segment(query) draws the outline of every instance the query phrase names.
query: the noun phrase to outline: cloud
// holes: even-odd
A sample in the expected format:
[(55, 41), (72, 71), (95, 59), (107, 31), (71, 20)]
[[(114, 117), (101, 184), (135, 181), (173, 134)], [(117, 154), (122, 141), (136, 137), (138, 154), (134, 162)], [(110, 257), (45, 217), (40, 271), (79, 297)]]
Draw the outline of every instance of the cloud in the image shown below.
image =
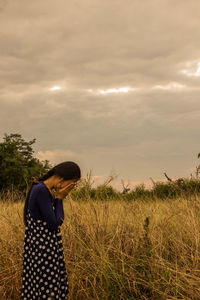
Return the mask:
[(57, 164), (63, 161), (71, 161), (71, 159), (73, 159), (77, 157), (77, 154), (72, 151), (69, 150), (55, 149), (54, 150), (38, 151), (36, 156), (39, 160), (44, 161), (44, 160), (48, 160), (53, 164)]
[(50, 0), (28, 2), (23, 0), (2, 2), (7, 4), (0, 7), (1, 44), (0, 49), (0, 134), (18, 132), (28, 139), (36, 137), (35, 151), (43, 159), (49, 159), (56, 162), (70, 158), (79, 161), (84, 170), (93, 168), (98, 176), (106, 176), (113, 168), (126, 179), (134, 181), (148, 180), (149, 176), (160, 178), (164, 169), (175, 176), (188, 173), (188, 169), (192, 167), (194, 157), (199, 150), (199, 116), (200, 112), (199, 95), (199, 79), (198, 72), (200, 42), (199, 37), (200, 26), (199, 21), (200, 2), (194, 1), (163, 1), (159, 5), (154, 1), (128, 0), (124, 2), (116, 1), (79, 0), (68, 2), (61, 0), (56, 1)]
[(159, 85), (153, 86), (153, 89), (170, 90), (173, 89), (181, 89), (185, 87), (185, 86), (179, 83), (173, 82), (171, 83), (170, 83), (166, 85)]
[(200, 62), (199, 60), (195, 61), (197, 60), (193, 61), (191, 61), (186, 63), (186, 69), (181, 70), (181, 72), (187, 76), (191, 77), (195, 76), (193, 77), (199, 77), (200, 75)]
[[(131, 84), (135, 82), (134, 86), (140, 86), (142, 81), (146, 84), (156, 84), (158, 80), (165, 81), (167, 76), (174, 78), (178, 76), (177, 64), (191, 56), (196, 56), (196, 47), (198, 43), (196, 29), (198, 17), (197, 10), (192, 9), (191, 4), (184, 2), (178, 19), (174, 9), (175, 3), (172, 7), (167, 0), (158, 7), (153, 1), (143, 3), (136, 1), (127, 1), (126, 5), (118, 0), (113, 8), (112, 2), (108, 4), (103, 0), (100, 5), (99, 1), (86, 1), (83, 6), (80, 1), (69, 3), (62, 1), (54, 1), (42, 2), (37, 0), (31, 4), (24, 1), (7, 5), (1, 20), (2, 28), (7, 28), (1, 36), (4, 58), (4, 69), (9, 71), (3, 79), (8, 83), (42, 83), (65, 78), (71, 85), (100, 88), (98, 85), (106, 87)], [(189, 12), (193, 13), (190, 21), (186, 22)], [(9, 69), (12, 59), (15, 72)], [(198, 8), (199, 4), (191, 1)], [(191, 47), (187, 46), (189, 41)], [(15, 28), (14, 32), (11, 26)]]

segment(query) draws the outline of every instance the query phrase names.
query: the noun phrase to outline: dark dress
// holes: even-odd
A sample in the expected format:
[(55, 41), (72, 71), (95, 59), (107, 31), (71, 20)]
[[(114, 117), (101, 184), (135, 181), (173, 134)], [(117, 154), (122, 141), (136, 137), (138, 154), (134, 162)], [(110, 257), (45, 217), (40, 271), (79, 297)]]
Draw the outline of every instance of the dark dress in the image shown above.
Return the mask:
[(46, 299), (48, 300), (53, 299), (66, 300), (69, 290), (67, 275), (65, 264), (62, 240), (60, 229), (61, 224), (63, 223), (64, 217), (63, 204), (62, 199), (55, 198), (44, 183), (41, 182), (33, 186), (28, 202), (27, 221), (27, 225), (25, 228), (24, 247), (23, 260), (23, 272), (21, 296), (23, 300), (34, 299)]

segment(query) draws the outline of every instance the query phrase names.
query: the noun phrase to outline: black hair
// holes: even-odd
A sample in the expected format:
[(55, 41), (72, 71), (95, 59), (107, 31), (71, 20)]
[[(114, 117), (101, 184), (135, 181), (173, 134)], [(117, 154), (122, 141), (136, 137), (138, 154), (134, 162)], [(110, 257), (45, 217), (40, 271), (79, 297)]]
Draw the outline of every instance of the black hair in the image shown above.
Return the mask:
[(37, 180), (33, 182), (31, 187), (26, 197), (24, 207), (24, 212), (23, 216), (24, 222), (25, 227), (27, 224), (27, 218), (28, 200), (32, 189), (34, 185), (49, 178), (54, 175), (56, 175), (60, 177), (65, 180), (80, 179), (81, 177), (81, 171), (79, 166), (75, 163), (71, 161), (65, 161), (67, 162), (63, 162), (55, 166), (51, 169), (45, 174)]

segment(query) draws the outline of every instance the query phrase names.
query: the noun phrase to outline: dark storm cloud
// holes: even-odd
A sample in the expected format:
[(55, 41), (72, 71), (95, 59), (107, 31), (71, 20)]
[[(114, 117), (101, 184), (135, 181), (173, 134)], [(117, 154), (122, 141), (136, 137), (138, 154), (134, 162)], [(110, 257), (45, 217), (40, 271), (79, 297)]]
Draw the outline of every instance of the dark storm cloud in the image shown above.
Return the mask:
[[(52, 1), (9, 1), (0, 1), (0, 129), (0, 133), (19, 132), (29, 139), (33, 137), (37, 138), (36, 150), (44, 153), (52, 159), (70, 155), (80, 160), (84, 166), (93, 166), (97, 174), (105, 174), (113, 167), (125, 177), (129, 177), (135, 180), (147, 180), (150, 174), (159, 177), (163, 168), (167, 168), (176, 176), (188, 173), (198, 149), (198, 122), (200, 109), (199, 98), (199, 76), (193, 76), (198, 68), (200, 42), (199, 33), (200, 4), (196, 1), (177, 0), (153, 1), (96, 1)], [(137, 88), (126, 93), (116, 93), (100, 94), (98, 90), (104, 90), (123, 87)], [(60, 86), (64, 89), (56, 91), (49, 91), (52, 86)]]

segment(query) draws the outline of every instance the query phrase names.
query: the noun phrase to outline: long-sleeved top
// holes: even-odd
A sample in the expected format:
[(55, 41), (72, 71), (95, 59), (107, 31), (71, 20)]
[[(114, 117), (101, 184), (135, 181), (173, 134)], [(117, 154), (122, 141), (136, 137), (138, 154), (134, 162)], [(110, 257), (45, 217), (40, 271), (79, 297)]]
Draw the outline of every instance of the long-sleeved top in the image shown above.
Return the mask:
[(28, 201), (28, 207), (33, 218), (42, 220), (47, 222), (47, 226), (51, 231), (55, 230), (62, 224), (64, 219), (63, 200), (60, 198), (55, 198), (43, 181), (40, 181), (40, 182), (34, 185), (33, 185)]

